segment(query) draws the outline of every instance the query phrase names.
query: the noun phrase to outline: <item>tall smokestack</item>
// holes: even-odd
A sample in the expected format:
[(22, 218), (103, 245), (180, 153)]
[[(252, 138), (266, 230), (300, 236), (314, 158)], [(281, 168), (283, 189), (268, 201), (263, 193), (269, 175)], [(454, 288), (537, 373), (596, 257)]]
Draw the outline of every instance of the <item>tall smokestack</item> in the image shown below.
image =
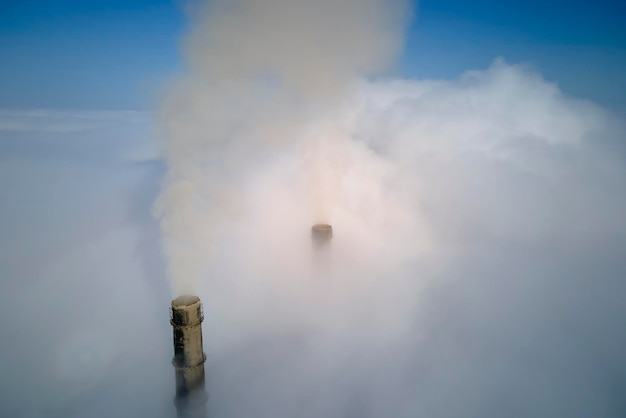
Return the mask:
[(205, 390), (205, 377), (204, 364), (206, 360), (206, 356), (203, 351), (202, 332), (202, 323), (204, 318), (200, 299), (193, 295), (183, 295), (171, 301), (171, 317), (170, 322), (173, 327), (174, 356), (173, 360), (176, 376), (176, 394), (175, 403), (179, 418), (195, 418), (199, 417), (206, 418), (207, 414), (206, 406), (207, 398)]
[(311, 233), (314, 249), (313, 271), (318, 275), (325, 276), (330, 273), (330, 245), (333, 235), (333, 230), (331, 225), (327, 224), (314, 224), (311, 229)]
[(328, 246), (332, 238), (333, 234), (332, 226), (328, 224), (314, 224), (311, 229), (311, 233), (313, 242), (316, 247), (320, 248)]

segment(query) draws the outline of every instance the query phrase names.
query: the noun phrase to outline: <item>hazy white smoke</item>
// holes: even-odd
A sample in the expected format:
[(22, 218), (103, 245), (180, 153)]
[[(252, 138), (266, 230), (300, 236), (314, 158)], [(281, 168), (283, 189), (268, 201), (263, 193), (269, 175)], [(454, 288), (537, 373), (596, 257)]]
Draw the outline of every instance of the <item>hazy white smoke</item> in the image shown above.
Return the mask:
[(408, 10), (404, 0), (325, 0), (321, 1), (247, 0), (230, 1), (218, 0), (196, 8), (192, 32), (186, 44), (189, 75), (172, 88), (161, 115), (167, 138), (164, 147), (169, 168), (163, 190), (156, 207), (156, 213), (161, 219), (169, 265), (176, 292), (190, 292), (199, 277), (203, 277), (219, 239), (220, 230), (243, 215), (241, 206), (242, 189), (260, 166), (271, 160), (286, 147), (303, 143), (308, 156), (302, 168), (308, 171), (307, 193), (302, 196), (309, 202), (309, 225), (316, 217), (328, 217), (339, 167), (334, 165), (340, 156), (332, 156), (328, 146), (345, 138), (341, 121), (334, 119), (340, 104), (358, 76), (371, 75), (387, 68), (401, 46), (402, 34)]
[[(311, 217), (307, 172), (310, 143), (305, 141), (281, 150), (255, 169), (253, 178), (242, 183), (241, 218), (223, 236), (212, 270), (199, 287), (207, 313), (207, 348), (213, 355), (213, 406), (216, 413), (268, 416), (443, 416), (493, 416), (517, 403), (531, 402), (532, 415), (584, 416), (600, 408), (608, 416), (619, 416), (614, 397), (601, 398), (601, 388), (609, 367), (626, 370), (613, 354), (592, 378), (584, 371), (598, 360), (591, 350), (597, 345), (606, 353), (625, 343), (612, 333), (624, 314), (612, 293), (624, 289), (621, 245), (626, 243), (625, 197), (624, 126), (612, 114), (591, 103), (562, 96), (557, 88), (526, 69), (497, 60), (488, 70), (468, 72), (456, 81), (393, 80), (361, 83), (328, 120), (321, 119), (316, 126), (330, 142), (323, 164), (338, 173), (333, 190), (332, 220), (334, 227), (332, 277), (309, 277), (308, 230)], [(595, 389), (579, 388), (569, 380), (591, 378)], [(596, 313), (606, 323), (599, 328), (590, 325)], [(254, 407), (239, 404), (238, 398), (247, 399)], [(584, 338), (595, 341), (587, 348)]]

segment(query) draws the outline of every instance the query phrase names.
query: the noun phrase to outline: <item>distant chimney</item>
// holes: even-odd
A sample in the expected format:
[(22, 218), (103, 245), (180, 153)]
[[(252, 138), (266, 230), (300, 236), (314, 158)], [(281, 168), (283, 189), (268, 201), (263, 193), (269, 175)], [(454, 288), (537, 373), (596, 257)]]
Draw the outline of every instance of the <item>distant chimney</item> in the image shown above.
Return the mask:
[(311, 229), (311, 233), (314, 244), (319, 247), (325, 246), (329, 244), (332, 238), (333, 234), (332, 226), (328, 224), (314, 224)]
[(327, 224), (314, 224), (311, 229), (311, 235), (314, 249), (313, 254), (313, 271), (316, 276), (329, 276), (331, 269), (331, 250), (330, 246), (333, 235), (333, 230), (331, 225)]
[(202, 323), (204, 319), (201, 301), (197, 296), (189, 295), (183, 295), (171, 301), (171, 315), (170, 322), (173, 328), (174, 357), (172, 362), (175, 368), (176, 378), (176, 394), (175, 403), (179, 418), (194, 418), (199, 417), (206, 418), (207, 414), (206, 408), (207, 396), (205, 390), (205, 377), (204, 364), (206, 360), (206, 356), (203, 351), (202, 332)]

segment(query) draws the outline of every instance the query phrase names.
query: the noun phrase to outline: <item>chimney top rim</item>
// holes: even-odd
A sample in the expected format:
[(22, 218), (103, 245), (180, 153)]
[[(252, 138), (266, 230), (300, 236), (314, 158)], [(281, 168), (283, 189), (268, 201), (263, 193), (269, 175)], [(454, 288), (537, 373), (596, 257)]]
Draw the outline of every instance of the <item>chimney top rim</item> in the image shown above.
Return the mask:
[(191, 306), (195, 304), (200, 303), (200, 299), (198, 296), (192, 295), (182, 295), (172, 300), (171, 304), (173, 308), (182, 308)]

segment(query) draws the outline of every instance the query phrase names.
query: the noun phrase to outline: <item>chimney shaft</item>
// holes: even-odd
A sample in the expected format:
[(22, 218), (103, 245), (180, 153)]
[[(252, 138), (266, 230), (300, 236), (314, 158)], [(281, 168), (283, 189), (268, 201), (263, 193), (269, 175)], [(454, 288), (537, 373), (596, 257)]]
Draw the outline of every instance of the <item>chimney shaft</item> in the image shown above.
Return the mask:
[(311, 229), (311, 234), (313, 241), (316, 246), (321, 247), (329, 244), (333, 236), (332, 226), (328, 224), (314, 224)]
[(330, 246), (333, 235), (333, 230), (331, 225), (327, 224), (314, 224), (311, 229), (311, 235), (314, 249), (313, 254), (313, 271), (316, 276), (326, 276), (330, 274), (330, 267), (331, 261)]
[(173, 328), (174, 357), (172, 362), (175, 368), (176, 378), (176, 398), (175, 403), (177, 407), (179, 417), (189, 417), (206, 416), (206, 395), (204, 387), (205, 380), (204, 365), (207, 356), (203, 353), (202, 332), (203, 313), (201, 301), (197, 296), (185, 295), (174, 299), (171, 303), (171, 315), (170, 322)]

